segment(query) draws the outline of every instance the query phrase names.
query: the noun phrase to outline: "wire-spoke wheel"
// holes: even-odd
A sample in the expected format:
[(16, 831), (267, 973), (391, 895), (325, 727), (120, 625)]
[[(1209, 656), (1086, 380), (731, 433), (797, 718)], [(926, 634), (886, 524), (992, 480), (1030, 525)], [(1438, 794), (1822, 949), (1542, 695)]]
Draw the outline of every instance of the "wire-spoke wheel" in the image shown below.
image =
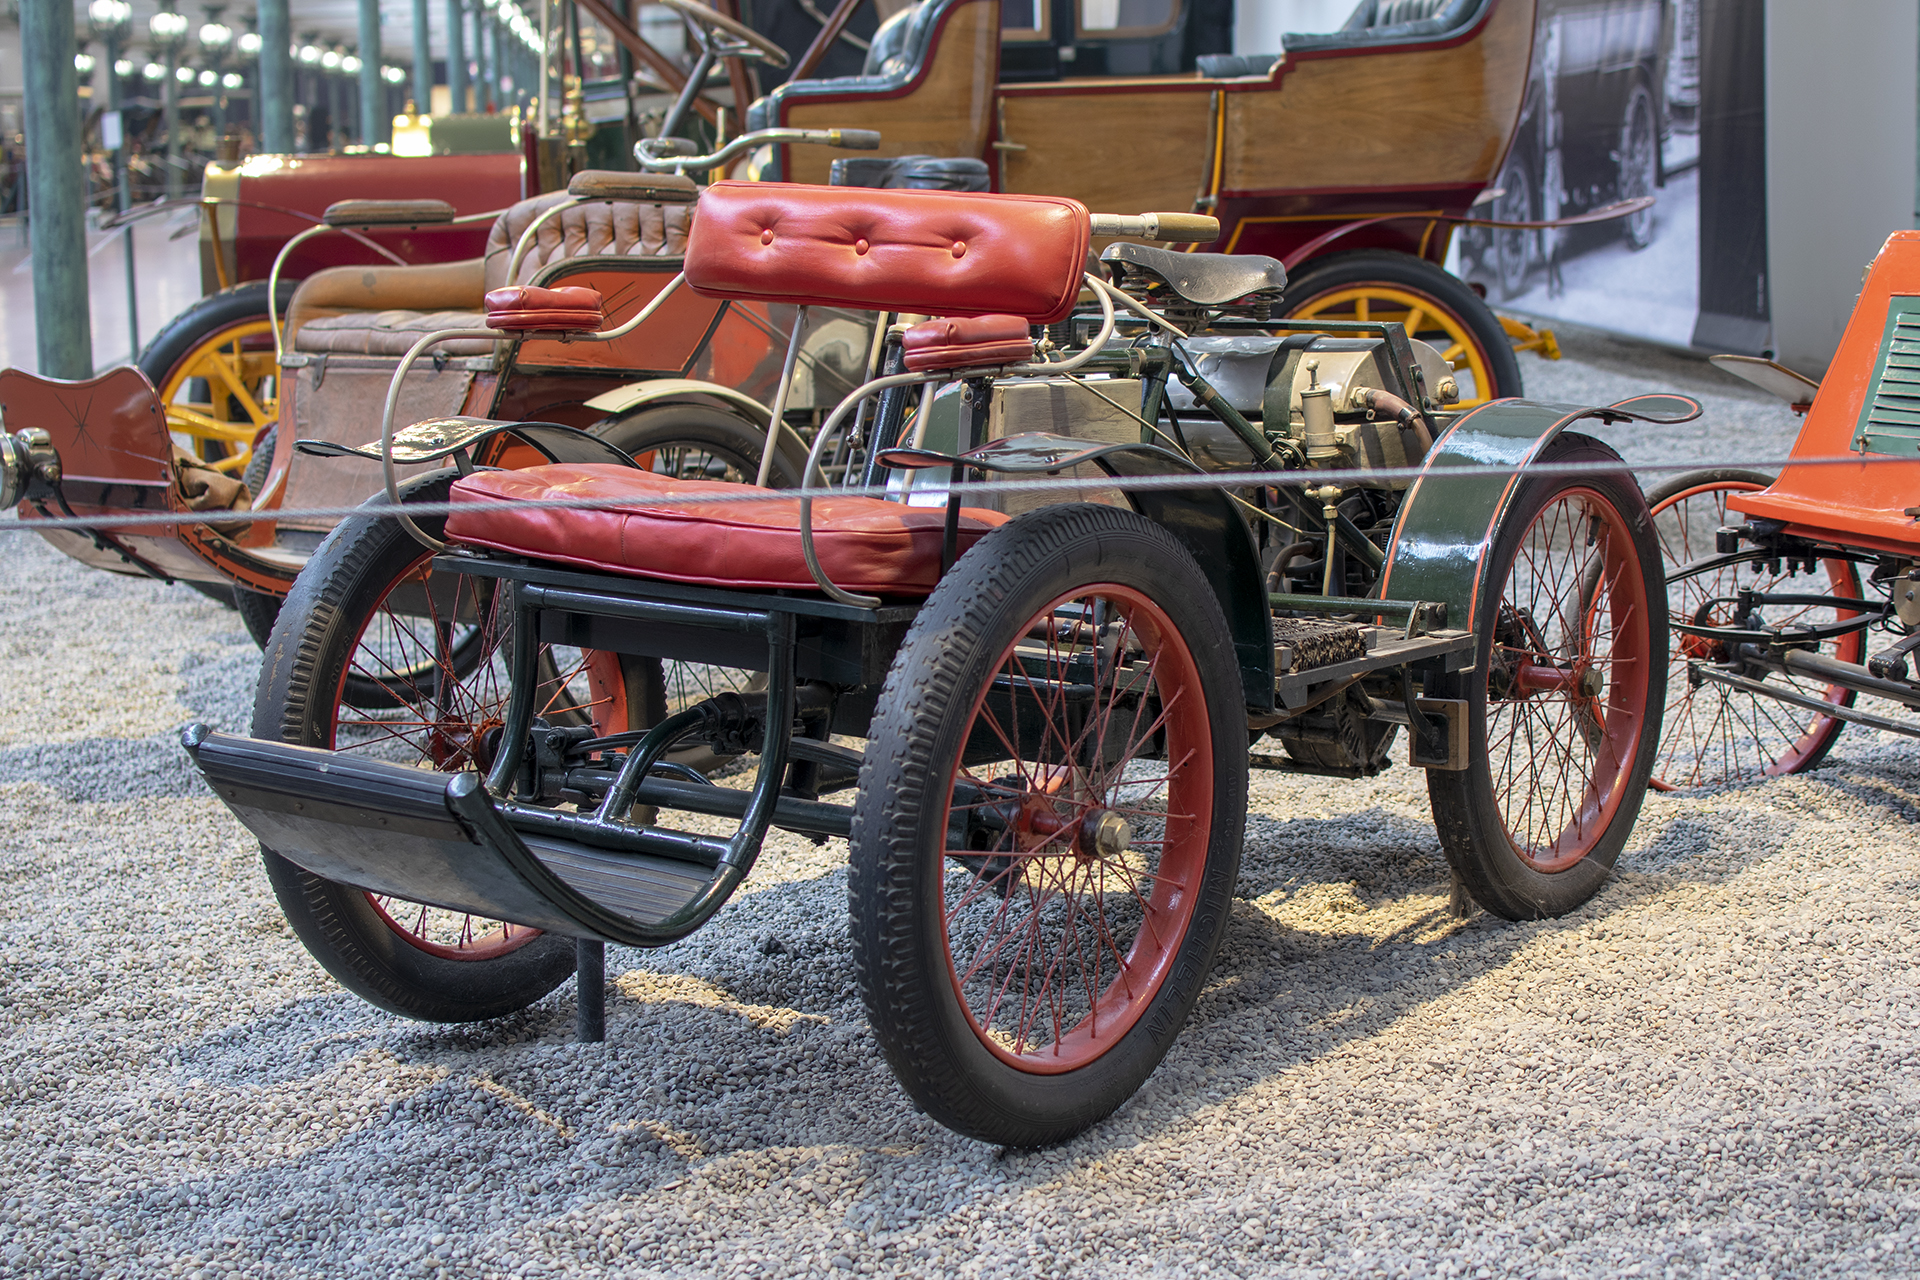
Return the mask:
[[(435, 570), (429, 553), (391, 519), (355, 516), (338, 525), (297, 580), (269, 640), (255, 710), (254, 735), (445, 773), (488, 770), (494, 760), (507, 710), (513, 615), (492, 580)], [(314, 875), (263, 849), (268, 876), (293, 928), (310, 951), (342, 984), (379, 1006), (428, 1021), (460, 1021), (496, 1016), (527, 1006), (564, 980), (573, 966), (573, 943), (530, 928), (367, 892)], [(537, 664), (536, 712), (551, 723), (591, 725), (603, 733), (642, 727), (659, 708), (659, 664), (543, 644)], [(443, 472), (414, 479), (402, 492), (407, 501), (444, 501), (453, 476)], [(418, 518), (422, 527), (437, 534), (445, 516)]]
[[(1858, 570), (1850, 560), (1827, 556), (1814, 574), (1784, 573), (1755, 553), (1738, 558), (1716, 554), (1714, 531), (1743, 517), (1727, 508), (1728, 496), (1768, 488), (1773, 477), (1752, 470), (1714, 469), (1675, 476), (1648, 495), (1668, 588), (1669, 624), (1697, 626), (1824, 627), (1860, 615), (1857, 609), (1827, 604), (1763, 605), (1757, 617), (1739, 618), (1739, 591), (1861, 600)], [(1735, 652), (1722, 639), (1676, 632), (1671, 635), (1665, 714), (1653, 785), (1661, 789), (1719, 786), (1800, 772), (1817, 766), (1832, 747), (1846, 723), (1837, 717), (1708, 681), (1695, 682), (1689, 672), (1696, 664), (1716, 666), (1731, 662)], [(1853, 692), (1787, 672), (1759, 669), (1743, 673), (1838, 708), (1854, 705)], [(1867, 637), (1858, 630), (1819, 643), (1817, 651), (1844, 662), (1863, 663)]]
[[(1653, 195), (1659, 180), (1659, 133), (1655, 120), (1652, 96), (1644, 86), (1636, 85), (1629, 97), (1622, 119), (1619, 150), (1618, 200), (1626, 200)], [(1654, 227), (1654, 209), (1649, 207), (1622, 220), (1623, 233), (1633, 249), (1644, 249), (1652, 242)]]
[[(252, 282), (206, 297), (170, 322), (140, 355), (139, 366), (156, 387), (165, 410), (168, 428), (176, 441), (214, 469), (238, 475), (245, 472), (256, 438), (274, 423), (277, 413), (277, 371), (264, 282)], [(291, 297), (292, 285), (282, 287), (282, 312)]]
[(1193, 558), (1167, 532), (1131, 513), (1100, 506), (1059, 506), (1032, 513), (994, 532), (958, 563), (918, 616), (891, 670), (874, 725), (855, 810), (850, 888), (857, 970), (874, 1032), (903, 1086), (938, 1121), (983, 1140), (1021, 1147), (1057, 1142), (1087, 1127), (1127, 1100), (1158, 1062), (1195, 1001), (1223, 929), (1245, 820), (1246, 744), (1239, 675), (1221, 611)]
[(1402, 323), (1409, 335), (1433, 345), (1453, 368), (1460, 394), (1458, 407), (1469, 407), (1492, 399), (1522, 395), (1522, 378), (1512, 346), (1499, 320), (1469, 286), (1435, 265), (1409, 254), (1380, 250), (1364, 250), (1306, 263), (1289, 282), (1284, 298), (1288, 319)]
[[(1468, 703), (1469, 767), (1461, 771), (1429, 771), (1429, 789), (1440, 839), (1456, 872), (1482, 907), (1512, 919), (1558, 916), (1586, 901), (1604, 882), (1639, 813), (1657, 745), (1666, 669), (1666, 613), (1650, 519), (1639, 488), (1624, 470), (1617, 473), (1523, 477), (1485, 562), (1474, 620), (1479, 643), (1477, 665), (1463, 680)], [(1544, 451), (1542, 463), (1617, 462), (1617, 455), (1587, 438), (1567, 434)]]

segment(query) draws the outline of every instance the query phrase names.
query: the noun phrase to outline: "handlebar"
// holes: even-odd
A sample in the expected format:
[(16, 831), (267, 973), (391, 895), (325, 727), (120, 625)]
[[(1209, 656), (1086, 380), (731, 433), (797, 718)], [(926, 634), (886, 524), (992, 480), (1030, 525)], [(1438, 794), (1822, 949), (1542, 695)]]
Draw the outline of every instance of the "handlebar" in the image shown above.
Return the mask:
[(1212, 243), (1220, 237), (1220, 224), (1217, 218), (1205, 215), (1151, 212), (1138, 215), (1091, 214), (1092, 231), (1095, 236), (1132, 238), (1177, 243)]
[(877, 150), (883, 137), (878, 131), (859, 129), (814, 129), (770, 128), (743, 134), (712, 153), (703, 156), (696, 152), (697, 144), (686, 139), (669, 137), (644, 139), (635, 144), (634, 155), (641, 168), (649, 172), (662, 173), (716, 168), (763, 145), (776, 144), (814, 144), (850, 150)]

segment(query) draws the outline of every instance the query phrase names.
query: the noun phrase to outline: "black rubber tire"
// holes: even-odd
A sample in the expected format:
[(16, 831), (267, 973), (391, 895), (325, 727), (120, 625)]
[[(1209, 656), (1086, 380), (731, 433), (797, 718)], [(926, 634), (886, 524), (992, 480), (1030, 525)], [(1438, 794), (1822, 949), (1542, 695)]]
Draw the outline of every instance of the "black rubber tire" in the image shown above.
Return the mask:
[[(157, 388), (163, 385), (177, 363), (202, 343), (210, 332), (251, 319), (268, 317), (266, 281), (249, 281), (205, 296), (175, 316), (154, 335), (138, 357), (137, 366)], [(277, 294), (278, 310), (283, 323), (299, 281), (281, 280)]]
[(1420, 293), (1454, 318), (1472, 336), (1481, 351), (1492, 383), (1490, 399), (1524, 395), (1519, 364), (1503, 327), (1488, 305), (1464, 282), (1435, 265), (1411, 254), (1381, 249), (1366, 249), (1312, 260), (1287, 282), (1284, 305), (1289, 316), (1319, 295), (1372, 283)]
[[(710, 477), (753, 483), (765, 441), (765, 430), (733, 413), (707, 405), (686, 403), (663, 405), (626, 416), (606, 419), (591, 428), (593, 433), (634, 456), (682, 445), (699, 445), (727, 465), (727, 474)], [(784, 430), (769, 478), (770, 488), (798, 488), (808, 452), (797, 436)]]
[[(1244, 829), (1247, 787), (1244, 697), (1223, 612), (1191, 555), (1168, 532), (1132, 513), (1099, 505), (1058, 505), (1027, 514), (986, 536), (950, 571), (916, 617), (890, 671), (872, 727), (852, 822), (849, 890), (855, 970), (875, 1037), (903, 1088), (939, 1123), (983, 1141), (1024, 1149), (1062, 1141), (1098, 1122), (1130, 1098), (1162, 1058), (1207, 979), (1229, 912)], [(970, 731), (973, 705), (1006, 649), (1048, 603), (1086, 584), (1126, 586), (1170, 616), (1191, 654), (1204, 697), (1213, 779), (1209, 828), (1192, 911), (1161, 984), (1131, 1028), (1089, 1062), (1057, 1074), (1029, 1073), (987, 1050), (954, 986), (942, 910), (948, 787)]]
[[(434, 955), (411, 944), (381, 917), (364, 891), (316, 876), (263, 847), (262, 855), (269, 881), (291, 927), (312, 955), (343, 986), (380, 1008), (425, 1021), (460, 1022), (498, 1017), (526, 1007), (563, 983), (574, 968), (574, 944), (570, 938), (544, 934), (497, 958), (461, 961)], [(371, 614), (392, 584), (418, 562), (424, 550), (393, 519), (356, 516), (345, 519), (325, 539), (295, 583), (267, 645), (256, 696), (253, 737), (317, 747), (329, 746), (330, 698)], [(443, 472), (420, 477), (401, 487), (403, 500), (444, 501), (453, 476)], [(418, 517), (422, 529), (438, 536), (445, 516)]]
[[(232, 603), (239, 614), (249, 635), (262, 649), (266, 647), (284, 598), (235, 584), (231, 588)], [(269, 427), (257, 440), (242, 477), (251, 493), (258, 495), (270, 469), (278, 429)]]
[[(1428, 770), (1429, 796), (1441, 844), (1457, 876), (1481, 907), (1512, 920), (1557, 917), (1582, 905), (1605, 884), (1638, 816), (1657, 752), (1666, 685), (1668, 631), (1661, 559), (1644, 495), (1623, 464), (1619, 471), (1568, 476), (1524, 476), (1492, 540), (1473, 624), (1478, 643), (1474, 668), (1457, 679), (1448, 696), (1467, 699), (1469, 765), (1464, 771)], [(1576, 488), (1595, 492), (1618, 516), (1627, 540), (1619, 577), (1630, 597), (1637, 588), (1646, 603), (1632, 622), (1628, 642), (1642, 645), (1645, 661), (1626, 664), (1629, 675), (1607, 681), (1607, 715), (1622, 714), (1617, 698), (1640, 701), (1631, 751), (1587, 749), (1615, 762), (1617, 803), (1583, 855), (1566, 867), (1542, 871), (1523, 859), (1507, 826), (1494, 779), (1489, 728), (1494, 645), (1509, 577), (1533, 524), (1565, 493)], [(1540, 463), (1619, 463), (1618, 455), (1595, 440), (1569, 432), (1542, 450)], [(1551, 576), (1572, 598), (1583, 638), (1596, 600), (1586, 571)], [(1538, 759), (1543, 748), (1528, 734), (1529, 759)], [(1517, 786), (1531, 807), (1540, 791)], [(1588, 722), (1604, 729), (1605, 719), (1588, 712)], [(1550, 623), (1533, 618), (1536, 627), (1551, 630)], [(1524, 697), (1502, 705), (1525, 705)]]
[[(1504, 193), (1491, 204), (1485, 216), (1494, 220), (1512, 222), (1535, 220), (1538, 216), (1532, 192), (1538, 185), (1530, 152), (1516, 140), (1495, 184)], [(1488, 259), (1493, 270), (1501, 299), (1512, 299), (1525, 291), (1539, 231), (1491, 228)]]
[[(1621, 200), (1654, 195), (1659, 176), (1659, 129), (1655, 116), (1652, 96), (1645, 85), (1635, 84), (1623, 112), (1619, 145), (1619, 172), (1616, 182), (1616, 199)], [(1651, 245), (1654, 229), (1654, 210), (1650, 208), (1621, 220), (1622, 234), (1631, 248), (1638, 250)]]

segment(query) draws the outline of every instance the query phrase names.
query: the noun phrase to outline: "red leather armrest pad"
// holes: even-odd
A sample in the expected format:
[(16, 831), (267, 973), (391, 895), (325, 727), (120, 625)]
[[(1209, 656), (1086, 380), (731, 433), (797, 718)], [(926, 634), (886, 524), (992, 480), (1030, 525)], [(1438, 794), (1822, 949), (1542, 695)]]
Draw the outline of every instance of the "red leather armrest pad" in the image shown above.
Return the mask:
[(683, 260), (688, 283), (701, 296), (963, 316), (1011, 314), (1035, 323), (1055, 323), (1069, 315), (1078, 294), (1090, 239), (1088, 211), (1077, 201), (1060, 197), (732, 182), (719, 182), (701, 194)]
[(1027, 322), (1019, 316), (994, 315), (975, 318), (946, 318), (927, 321), (909, 328), (902, 339), (906, 368), (916, 372), (939, 369), (987, 366), (1031, 360), (1034, 351)]
[(601, 295), (594, 289), (583, 287), (548, 288), (533, 286), (510, 286), (489, 291), (484, 298), (488, 327), (501, 330), (541, 330), (552, 331), (597, 330), (605, 324)]
[[(480, 471), (454, 482), (446, 531), (450, 540), (617, 574), (738, 588), (818, 590), (806, 566), (800, 538), (798, 500), (767, 489), (767, 501), (651, 506), (648, 500), (662, 495), (741, 494), (752, 487), (722, 482), (682, 481), (612, 464), (553, 464), (512, 471)], [(837, 585), (864, 593), (925, 595), (938, 581), (945, 508), (920, 508), (863, 497), (841, 497), (813, 502), (814, 543), (824, 570)], [(963, 551), (1008, 517), (989, 510), (962, 509), (959, 547)], [(592, 499), (594, 507), (561, 509), (503, 506), (505, 499)]]

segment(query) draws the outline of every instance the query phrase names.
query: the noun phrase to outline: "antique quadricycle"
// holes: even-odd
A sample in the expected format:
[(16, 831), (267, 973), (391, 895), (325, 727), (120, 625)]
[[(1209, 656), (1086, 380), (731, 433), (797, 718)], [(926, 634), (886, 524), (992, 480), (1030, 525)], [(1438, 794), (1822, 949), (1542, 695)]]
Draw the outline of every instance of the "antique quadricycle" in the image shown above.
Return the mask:
[(1911, 676), (1920, 630), (1920, 393), (1920, 233), (1895, 232), (1874, 260), (1829, 371), (1819, 384), (1771, 362), (1743, 356), (1716, 356), (1714, 363), (1782, 397), (1806, 416), (1787, 465), (1779, 474), (1721, 468), (1678, 475), (1649, 494), (1666, 564), (1672, 625), (1671, 672), (1656, 784), (1678, 788), (1721, 785), (1804, 771), (1820, 764), (1847, 723), (1920, 738), (1912, 718), (1855, 705), (1860, 696), (1882, 699), (1897, 709), (1920, 709), (1920, 685)]
[[(1452, 866), (1479, 902), (1511, 918), (1568, 911), (1602, 885), (1641, 805), (1661, 712), (1666, 626), (1645, 502), (1615, 454), (1571, 429), (1592, 416), (1672, 415), (1691, 406), (1654, 397), (1601, 411), (1504, 401), (1449, 415), (1431, 390), (1444, 362), (1391, 322), (1316, 332), (1267, 320), (1285, 290), (1279, 262), (1120, 244), (1090, 259), (1093, 235), (1192, 242), (1214, 231), (1194, 215), (1095, 215), (1066, 198), (720, 182), (700, 195), (681, 276), (656, 294), (912, 314), (882, 328), (869, 372), (815, 434), (799, 494), (666, 476), (616, 460), (492, 470), (471, 460), (483, 439), (567, 429), (471, 420), (439, 449), (455, 465), (392, 484), (404, 514), (374, 509), (341, 523), (302, 573), (269, 643), (251, 738), (192, 728), (185, 742), (213, 789), (262, 840), (269, 877), (299, 937), (343, 984), (383, 1007), (431, 1020), (479, 1019), (527, 1006), (580, 969), (582, 1009), (598, 997), (597, 946), (670, 944), (712, 920), (749, 876), (771, 827), (848, 841), (855, 966), (877, 1039), (905, 1090), (941, 1122), (987, 1141), (1032, 1146), (1075, 1134), (1126, 1101), (1162, 1057), (1200, 992), (1229, 917), (1253, 765), (1348, 778), (1378, 772), (1404, 726)], [(513, 300), (532, 331), (582, 338), (596, 321), (562, 293)], [(1198, 370), (1206, 342), (1242, 343), (1217, 384)], [(1229, 384), (1244, 367), (1259, 369), (1251, 395)]]

